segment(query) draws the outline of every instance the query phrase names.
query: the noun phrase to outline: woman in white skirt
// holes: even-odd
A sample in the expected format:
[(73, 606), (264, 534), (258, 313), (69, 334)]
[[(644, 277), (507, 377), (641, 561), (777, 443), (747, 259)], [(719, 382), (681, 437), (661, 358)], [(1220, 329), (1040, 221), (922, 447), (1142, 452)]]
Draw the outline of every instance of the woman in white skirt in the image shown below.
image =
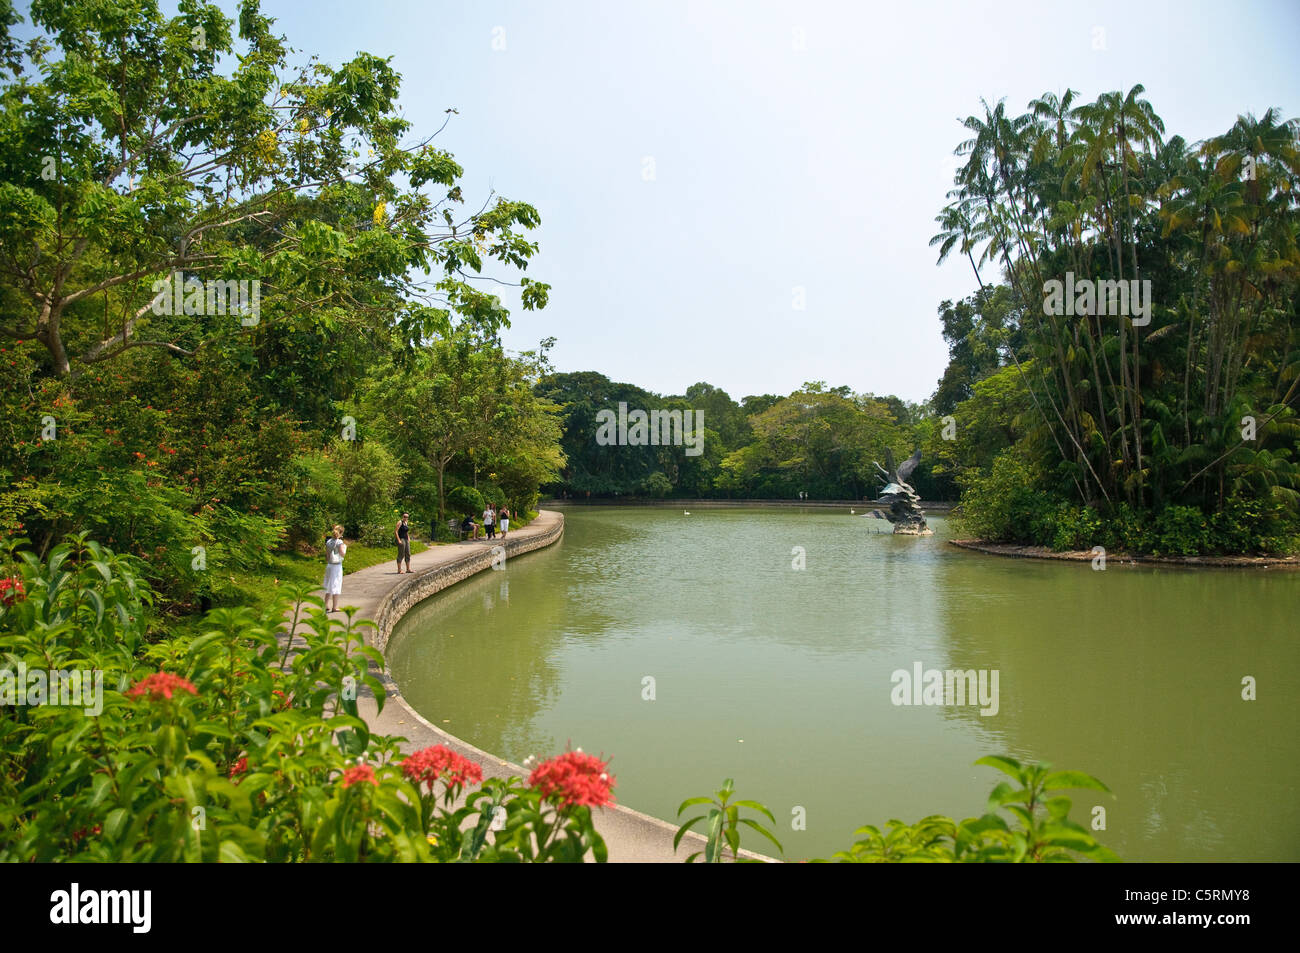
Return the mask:
[[(347, 548), (346, 543), (342, 540), (343, 530), (342, 525), (334, 525), (333, 536), (328, 538), (325, 543), (327, 562), (323, 586), (327, 611), (338, 611), (338, 602), (341, 591), (343, 575), (343, 561)], [(333, 601), (332, 608), (330, 604), (331, 596)]]
[(504, 504), (498, 515), (498, 523), (500, 530), (501, 536), (505, 537), (509, 529), (510, 513), (507, 507)]

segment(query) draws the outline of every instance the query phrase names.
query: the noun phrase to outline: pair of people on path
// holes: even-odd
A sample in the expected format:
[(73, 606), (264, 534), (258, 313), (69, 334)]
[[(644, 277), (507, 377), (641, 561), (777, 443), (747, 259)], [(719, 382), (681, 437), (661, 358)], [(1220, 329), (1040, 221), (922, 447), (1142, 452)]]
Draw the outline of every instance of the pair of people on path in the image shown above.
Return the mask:
[(493, 503), (489, 501), (486, 508), (483, 512), (483, 523), (488, 540), (495, 538), (495, 529), (499, 523), (501, 531), (501, 536), (504, 537), (508, 531), (510, 514), (508, 509), (504, 505), (498, 512), (494, 507)]

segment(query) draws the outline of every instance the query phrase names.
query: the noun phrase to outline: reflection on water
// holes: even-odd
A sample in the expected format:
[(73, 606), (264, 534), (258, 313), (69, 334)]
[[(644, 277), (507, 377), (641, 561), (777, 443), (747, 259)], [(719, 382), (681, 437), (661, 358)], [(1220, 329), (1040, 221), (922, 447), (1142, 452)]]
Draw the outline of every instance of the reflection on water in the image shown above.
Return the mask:
[[(1115, 798), (1078, 791), (1074, 818), (1088, 824), (1095, 804), (1107, 808), (1103, 841), (1129, 860), (1300, 859), (1299, 773), (1292, 704), (1300, 684), (1297, 626), (1300, 574), (1290, 571), (1197, 570), (1060, 563), (990, 557), (948, 547), (945, 521), (934, 519), (935, 537), (893, 537), (882, 522), (819, 509), (694, 510), (570, 508), (562, 542), (465, 581), (414, 609), (394, 633), (388, 659), (408, 701), (427, 717), (474, 744), (516, 761), (573, 746), (613, 755), (620, 802), (671, 820), (681, 800), (735, 778), (740, 793), (770, 805), (788, 858), (823, 856), (849, 844), (856, 826), (940, 813), (963, 817), (979, 813), (998, 776), (970, 763), (985, 753), (1004, 753), (1095, 773), (1113, 789)], [(923, 668), (999, 671), (998, 714), (984, 717), (977, 706), (899, 706), (891, 702), (892, 672)], [(1258, 679), (1258, 701), (1241, 700), (1241, 679)], [(807, 830), (791, 831), (790, 817), (799, 806), (806, 810)], [(643, 699), (644, 677), (654, 677), (655, 700)]]

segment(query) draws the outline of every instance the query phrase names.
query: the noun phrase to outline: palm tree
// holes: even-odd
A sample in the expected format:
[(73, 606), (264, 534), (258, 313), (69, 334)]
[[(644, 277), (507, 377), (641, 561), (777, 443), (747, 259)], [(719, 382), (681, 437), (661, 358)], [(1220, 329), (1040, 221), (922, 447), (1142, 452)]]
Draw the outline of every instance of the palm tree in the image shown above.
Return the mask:
[(941, 225), (941, 231), (930, 239), (929, 246), (941, 245), (936, 265), (941, 264), (960, 241), (960, 251), (967, 256), (981, 290), (985, 287), (978, 267), (972, 254), (977, 242), (990, 234), (984, 219), (977, 217), (977, 212), (973, 214), (972, 200), (962, 199), (958, 191), (948, 193), (950, 198), (955, 198), (935, 220)]
[(1270, 107), (1258, 121), (1250, 112), (1240, 116), (1228, 132), (1205, 143), (1202, 150), (1204, 155), (1217, 157), (1215, 171), (1225, 179), (1238, 177), (1246, 158), (1250, 158), (1254, 173), (1248, 180), (1249, 199), (1258, 205), (1262, 189), (1266, 193), (1279, 177), (1300, 177), (1300, 150), (1297, 146), (1299, 119), (1279, 123), (1279, 110)]
[[(1040, 240), (1027, 229), (1025, 222), (1037, 218), (1045, 207), (1031, 188), (1027, 174), (1034, 123), (1032, 115), (1007, 116), (1004, 99), (991, 106), (981, 98), (984, 116), (968, 116), (961, 124), (975, 135), (958, 145), (955, 154), (969, 156), (967, 163), (956, 175), (962, 195), (983, 200), (982, 222), (990, 237), (990, 246), (1000, 254), (1007, 276), (1026, 307), (1026, 315), (1033, 315), (1040, 326), (1046, 321), (1051, 333), (1040, 334), (1054, 360), (1032, 362), (1040, 378), (1041, 390), (1067, 439), (1076, 449), (1075, 461), (1080, 472), (1089, 471), (1103, 496), (1110, 497), (1080, 441), (1083, 422), (1077, 391), (1068, 364), (1068, 333), (1053, 315), (1043, 314), (1033, 303), (1042, 299), (1029, 288), (1041, 289), (1044, 284), (1039, 262)], [(1057, 433), (1038, 400), (1036, 388), (1028, 389), (1064, 459), (1068, 457)], [(1063, 410), (1045, 376), (1044, 365), (1050, 368), (1064, 393)], [(1085, 500), (1092, 500), (1091, 484), (1085, 478), (1079, 488)], [(1019, 369), (1020, 365), (1013, 352), (1010, 356)], [(1012, 244), (1018, 256), (1013, 262)]]
[(1055, 146), (1058, 152), (1063, 151), (1068, 143), (1071, 131), (1077, 124), (1072, 105), (1077, 94), (1075, 90), (1068, 88), (1059, 98), (1055, 93), (1048, 92), (1029, 103), (1030, 113), (1039, 124), (1039, 131), (1055, 134)]

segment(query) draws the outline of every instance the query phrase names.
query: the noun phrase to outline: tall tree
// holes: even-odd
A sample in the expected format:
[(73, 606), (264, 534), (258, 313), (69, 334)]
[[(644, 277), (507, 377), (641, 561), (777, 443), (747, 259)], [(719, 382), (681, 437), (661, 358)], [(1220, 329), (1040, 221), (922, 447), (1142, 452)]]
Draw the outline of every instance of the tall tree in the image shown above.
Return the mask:
[[(314, 60), (292, 66), (288, 47), (254, 0), (242, 0), (237, 23), (211, 3), (185, 1), (176, 16), (163, 16), (154, 0), (105, 0), (93, 4), (34, 0), (30, 16), (43, 35), (9, 58), (14, 77), (0, 95), (0, 291), (7, 308), (0, 335), (41, 342), (52, 372), (61, 377), (144, 346), (184, 357), (209, 336), (182, 347), (176, 328), (157, 320), (160, 282), (205, 279), (260, 281), (262, 288), (257, 324), (238, 319), (254, 335), (261, 320), (290, 319), (301, 312), (388, 316), (394, 307), (388, 295), (358, 294), (358, 278), (369, 279), (413, 302), (400, 313), (402, 330), (411, 341), (445, 330), (454, 311), (490, 330), (508, 321), (496, 298), (467, 281), (490, 260), (522, 270), (537, 248), (517, 231), (538, 225), (537, 211), (525, 203), (492, 198), (476, 211), (461, 213), (460, 166), (428, 136), (408, 142), (411, 124), (398, 113), (399, 77), (386, 60), (364, 52), (336, 69)], [(548, 286), (522, 279), (524, 308), (545, 304)], [(331, 207), (325, 218), (304, 214), (305, 202)], [(412, 278), (416, 272), (435, 273), (431, 286)], [(153, 324), (174, 336), (150, 334)]]

